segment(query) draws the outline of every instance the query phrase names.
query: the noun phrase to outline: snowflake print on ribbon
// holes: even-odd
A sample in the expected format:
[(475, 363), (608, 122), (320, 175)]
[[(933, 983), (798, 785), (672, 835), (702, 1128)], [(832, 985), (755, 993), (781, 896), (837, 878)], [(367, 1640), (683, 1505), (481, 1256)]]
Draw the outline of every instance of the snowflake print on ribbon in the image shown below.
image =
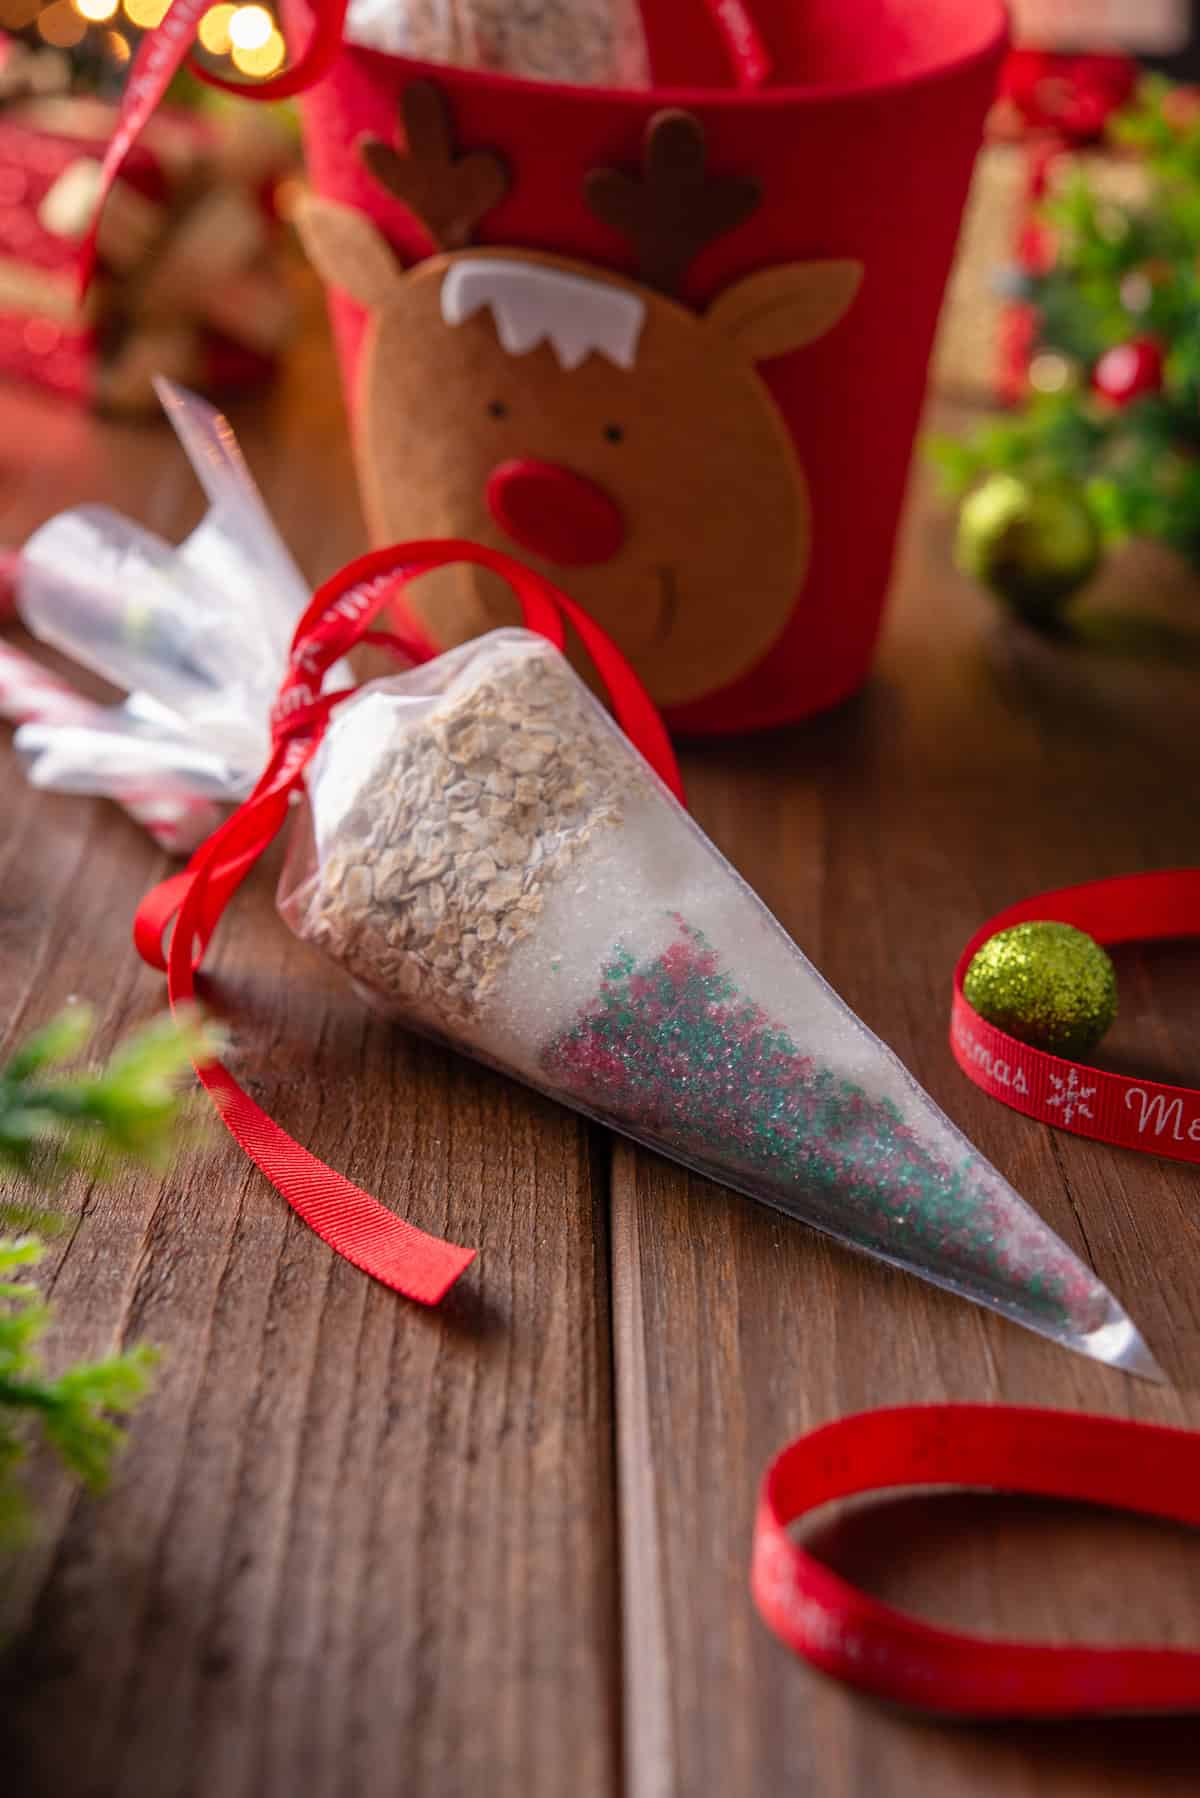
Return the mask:
[(1094, 1114), (1087, 1102), (1096, 1092), (1096, 1086), (1084, 1086), (1080, 1083), (1077, 1071), (1072, 1067), (1066, 1080), (1055, 1074), (1049, 1075), (1056, 1092), (1047, 1101), (1048, 1109), (1061, 1108), (1061, 1123), (1069, 1129), (1076, 1114), (1093, 1120)]

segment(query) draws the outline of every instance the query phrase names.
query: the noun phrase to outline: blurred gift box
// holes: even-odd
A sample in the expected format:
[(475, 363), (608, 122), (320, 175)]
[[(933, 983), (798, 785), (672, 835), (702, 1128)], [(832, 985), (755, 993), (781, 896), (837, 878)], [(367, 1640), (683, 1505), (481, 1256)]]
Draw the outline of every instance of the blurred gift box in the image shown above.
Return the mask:
[(35, 382), (103, 411), (132, 415), (156, 410), (151, 379), (159, 373), (211, 394), (258, 384), (270, 376), (291, 328), (293, 310), (281, 262), (282, 230), (274, 201), (295, 152), (289, 134), (266, 120), (250, 132), (213, 116), (162, 112), (130, 156), (105, 207), (99, 230), (98, 278), (84, 305), (78, 300), (75, 270), (79, 246), (94, 213), (103, 149), (113, 129), (114, 109), (89, 95), (21, 93), (6, 100), (0, 62), (0, 376)]

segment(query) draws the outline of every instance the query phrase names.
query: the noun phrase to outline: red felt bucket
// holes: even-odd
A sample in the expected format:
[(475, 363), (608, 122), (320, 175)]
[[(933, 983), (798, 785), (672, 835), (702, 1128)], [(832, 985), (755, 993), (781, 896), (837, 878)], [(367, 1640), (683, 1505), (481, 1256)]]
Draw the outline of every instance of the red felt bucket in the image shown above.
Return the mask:
[[(415, 80), (434, 80), (447, 102), (458, 153), (495, 149), (508, 167), (508, 189), (474, 229), (475, 246), (541, 252), (628, 278), (637, 274), (630, 244), (585, 203), (585, 181), (598, 168), (637, 171), (650, 119), (666, 107), (683, 108), (700, 123), (711, 178), (755, 177), (762, 195), (752, 215), (698, 252), (677, 296), (695, 314), (756, 271), (829, 260), (862, 264), (862, 283), (842, 317), (808, 343), (754, 361), (808, 488), (807, 544), (781, 599), (779, 562), (766, 553), (795, 508), (773, 500), (762, 430), (744, 451), (721, 400), (708, 416), (696, 394), (720, 359), (696, 333), (691, 404), (673, 427), (663, 389), (605, 366), (583, 395), (585, 370), (562, 372), (568, 416), (554, 417), (541, 389), (521, 422), (522, 380), (549, 382), (550, 344), (511, 359), (501, 394), (486, 360), (467, 404), (399, 353), (388, 401), (396, 434), (389, 479), (398, 495), (410, 465), (443, 471), (448, 496), (403, 532), (390, 517), (371, 524), (395, 537), (446, 531), (513, 548), (501, 510), (487, 508), (487, 461), (565, 468), (616, 504), (624, 547), (601, 568), (576, 569), (545, 557), (538, 565), (617, 636), (680, 733), (746, 731), (796, 720), (843, 701), (866, 679), (877, 637), (932, 341), (975, 154), (1005, 48), (1002, 0), (755, 0), (754, 17), (770, 57), (770, 79), (754, 92), (735, 87), (718, 30), (694, 0), (645, 0), (644, 13), (657, 85), (648, 93), (571, 88), (416, 63), (345, 44), (329, 75), (302, 98), (309, 168), (316, 192), (369, 215), (408, 268), (430, 258), (434, 245), (420, 221), (372, 178), (359, 152), (364, 135), (402, 144), (400, 99)], [(336, 287), (330, 298), (349, 400), (363, 454), (360, 381), (366, 313)], [(665, 636), (642, 608), (649, 565), (670, 585)], [(600, 445), (598, 399), (624, 379), (621, 416)], [(450, 605), (443, 628), (435, 609), (422, 620), (444, 642), (467, 632), (464, 613)], [(658, 568), (656, 530), (667, 519), (681, 546), (677, 566)], [(694, 671), (681, 681), (660, 678), (671, 661), (673, 628)], [(755, 515), (753, 546), (721, 560), (738, 522)], [(701, 612), (708, 635), (699, 651), (687, 634)], [(631, 491), (621, 472), (642, 456)], [(720, 497), (709, 477), (730, 470)], [(485, 434), (504, 409), (493, 449)], [(672, 315), (675, 336), (690, 328)]]

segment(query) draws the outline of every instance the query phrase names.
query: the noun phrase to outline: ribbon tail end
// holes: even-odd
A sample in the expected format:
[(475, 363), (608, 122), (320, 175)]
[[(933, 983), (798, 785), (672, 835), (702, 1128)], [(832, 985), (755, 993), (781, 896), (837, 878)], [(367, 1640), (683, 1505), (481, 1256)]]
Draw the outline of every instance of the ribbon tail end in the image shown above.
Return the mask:
[(443, 1242), (436, 1242), (436, 1257), (431, 1257), (429, 1264), (414, 1271), (410, 1265), (402, 1277), (395, 1282), (396, 1289), (405, 1295), (431, 1307), (438, 1306), (477, 1257), (477, 1250)]

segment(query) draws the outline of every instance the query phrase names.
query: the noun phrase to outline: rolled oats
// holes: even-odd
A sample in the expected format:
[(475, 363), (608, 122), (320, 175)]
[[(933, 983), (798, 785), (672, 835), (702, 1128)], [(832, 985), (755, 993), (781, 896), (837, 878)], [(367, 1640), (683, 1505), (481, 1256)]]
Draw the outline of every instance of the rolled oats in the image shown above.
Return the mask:
[(417, 726), (396, 731), (394, 743), (357, 792), (315, 872), (314, 887), (296, 927), (346, 966), (356, 979), (385, 998), (446, 1025), (469, 1023), (484, 1012), (499, 970), (536, 926), (547, 886), (562, 880), (596, 832), (618, 826), (629, 757), (596, 719), (590, 701), (557, 652), (532, 636), (487, 661), (474, 680), (452, 684)]

